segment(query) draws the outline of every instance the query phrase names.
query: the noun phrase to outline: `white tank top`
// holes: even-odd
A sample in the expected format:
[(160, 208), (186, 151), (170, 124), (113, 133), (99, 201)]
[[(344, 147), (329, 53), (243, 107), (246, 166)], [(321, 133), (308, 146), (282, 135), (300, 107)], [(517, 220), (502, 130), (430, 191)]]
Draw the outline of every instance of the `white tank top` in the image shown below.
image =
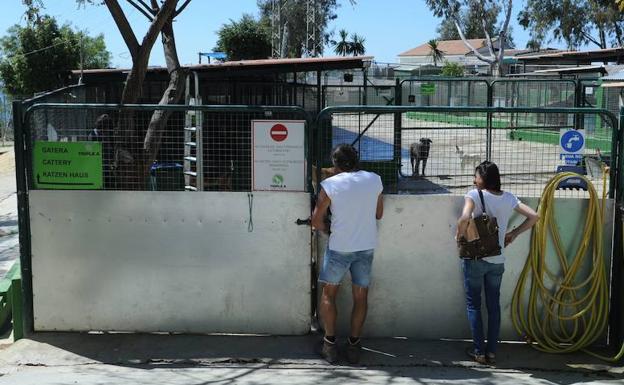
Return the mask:
[(374, 249), (377, 245), (377, 234), (376, 211), (378, 197), (383, 189), (381, 178), (375, 173), (365, 171), (343, 172), (320, 182), (331, 201), (330, 209), (332, 214), (329, 246), (331, 250), (342, 252), (350, 252)]

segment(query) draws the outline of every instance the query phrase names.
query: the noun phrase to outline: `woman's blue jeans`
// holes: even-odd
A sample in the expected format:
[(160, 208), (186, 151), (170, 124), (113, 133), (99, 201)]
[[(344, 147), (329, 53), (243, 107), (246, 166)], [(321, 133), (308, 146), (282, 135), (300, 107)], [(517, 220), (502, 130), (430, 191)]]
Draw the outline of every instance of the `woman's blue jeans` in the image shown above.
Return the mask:
[[(473, 338), (474, 350), (476, 354), (483, 355), (487, 353), (495, 353), (500, 331), (501, 316), (500, 303), (500, 292), (501, 282), (504, 271), (504, 264), (495, 264), (486, 262), (482, 260), (463, 260), (462, 265), (464, 277), (464, 284), (467, 308), (467, 314)], [(481, 312), (481, 295), (482, 289), (484, 289), (486, 303), (488, 324), (487, 333), (487, 345), (485, 345), (484, 340), (483, 324)]]

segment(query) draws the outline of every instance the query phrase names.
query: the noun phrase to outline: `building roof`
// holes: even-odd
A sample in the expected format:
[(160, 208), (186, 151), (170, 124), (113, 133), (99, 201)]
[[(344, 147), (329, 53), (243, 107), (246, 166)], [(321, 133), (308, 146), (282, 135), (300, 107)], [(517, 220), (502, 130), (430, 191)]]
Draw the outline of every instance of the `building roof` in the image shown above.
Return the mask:
[[(281, 72), (297, 72), (320, 71), (343, 69), (363, 68), (367, 67), (374, 58), (373, 56), (357, 56), (353, 57), (332, 57), (310, 58), (293, 58), (271, 59), (232, 61), (217, 63), (191, 65), (182, 67), (191, 71), (204, 72), (211, 72), (258, 71)], [(127, 68), (111, 68), (107, 69), (91, 69), (82, 71), (86, 75), (107, 75), (124, 74), (131, 71)], [(148, 73), (167, 73), (167, 67), (148, 67)], [(80, 70), (75, 70), (71, 72), (76, 76), (80, 74)]]
[(601, 87), (606, 88), (624, 88), (624, 82), (610, 82), (608, 83), (603, 83), (602, 82)]
[(624, 62), (624, 48), (613, 48), (585, 51), (563, 51), (551, 53), (521, 56), (516, 59), (527, 63), (544, 64), (584, 63), (589, 64), (594, 61)]
[(624, 81), (624, 71), (619, 71), (621, 72), (616, 72), (607, 76), (602, 77), (602, 80), (605, 81)]
[[(441, 40), (437, 41), (439, 49), (443, 52), (444, 55), (465, 55), (471, 51), (463, 42), (462, 40)], [(399, 54), (400, 57), (407, 56), (429, 56), (431, 51), (429, 44), (426, 43), (419, 46)], [(475, 49), (479, 49), (485, 45), (485, 39), (468, 39), (468, 41)]]

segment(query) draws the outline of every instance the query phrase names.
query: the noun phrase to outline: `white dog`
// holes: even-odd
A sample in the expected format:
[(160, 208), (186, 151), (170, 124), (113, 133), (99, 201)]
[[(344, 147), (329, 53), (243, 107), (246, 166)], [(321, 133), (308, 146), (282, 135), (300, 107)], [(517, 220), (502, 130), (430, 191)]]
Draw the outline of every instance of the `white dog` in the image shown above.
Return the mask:
[(458, 155), (460, 159), (461, 163), (461, 169), (463, 170), (468, 166), (476, 167), (477, 164), (481, 162), (481, 155), (479, 154), (467, 154), (462, 151), (459, 146), (456, 145), (456, 152)]

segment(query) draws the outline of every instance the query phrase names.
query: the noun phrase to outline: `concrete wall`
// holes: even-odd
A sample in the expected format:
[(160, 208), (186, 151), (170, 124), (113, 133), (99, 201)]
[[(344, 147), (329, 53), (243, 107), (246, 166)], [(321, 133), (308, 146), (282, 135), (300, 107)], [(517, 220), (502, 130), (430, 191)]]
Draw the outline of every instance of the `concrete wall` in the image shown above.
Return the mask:
[(293, 334), (307, 334), (310, 323), (310, 227), (294, 225), (295, 219), (309, 217), (309, 193), (253, 193), (253, 231), (248, 231), (250, 209), (247, 193), (207, 193), (99, 191), (31, 191), (30, 200), (35, 331), (59, 330), (64, 331), (105, 330), (149, 332), (160, 331), (207, 333), (214, 332)]
[[(247, 193), (124, 192), (120, 191), (37, 191), (30, 192), (35, 330), (83, 331), (88, 330), (257, 333), (303, 334), (309, 331), (311, 316), (311, 243), (309, 226), (294, 225), (296, 218), (306, 218), (310, 215), (309, 195), (305, 193), (259, 192), (253, 194), (253, 231), (248, 231), (250, 208)], [(387, 195), (385, 199), (385, 216), (379, 223), (380, 245), (375, 256), (370, 297), (370, 313), (364, 330), (368, 336), (405, 336), (428, 339), (469, 337), (460, 266), (453, 238), (456, 220), (463, 203), (463, 197), (436, 195)], [(503, 323), (502, 338), (517, 339), (511, 324), (509, 307), (513, 290), (528, 253), (530, 233), (524, 233), (506, 250), (507, 260), (502, 291)], [(559, 199), (555, 205), (564, 244), (582, 236), (581, 220), (588, 201), (576, 199)], [(350, 280), (347, 274), (339, 301), (340, 332), (346, 333), (350, 309)], [(604, 230), (607, 246), (611, 244), (611, 214)], [(324, 251), (323, 238), (313, 244), (315, 253)], [(511, 219), (511, 226), (519, 224), (522, 218), (516, 215)], [(610, 248), (606, 247), (605, 258), (609, 269)], [(526, 203), (536, 207), (537, 199), (527, 199)]]
[[(373, 266), (373, 278), (369, 296), (369, 311), (364, 333), (369, 336), (403, 336), (427, 339), (438, 338), (469, 338), (470, 334), (466, 314), (461, 263), (457, 255), (454, 238), (456, 221), (463, 205), (463, 197), (415, 195), (386, 195), (385, 200), (385, 214), (379, 225), (380, 244), (375, 254)], [(530, 233), (526, 231), (505, 252), (507, 258), (501, 293), (502, 319), (501, 337), (511, 341), (518, 338), (511, 321), (510, 308), (513, 291), (529, 251)], [(577, 199), (557, 199), (555, 209), (563, 243), (568, 244), (581, 238), (583, 227), (582, 220), (588, 201)], [(350, 277), (347, 273), (339, 294), (339, 329), (341, 334), (347, 335), (351, 301)], [(610, 268), (612, 215), (607, 215), (608, 221), (605, 225), (605, 260), (608, 274)], [(327, 237), (319, 237), (317, 246), (321, 256), (326, 244)], [(510, 222), (510, 228), (521, 223), (524, 218), (515, 213)], [(523, 199), (531, 207), (537, 207), (537, 198)], [(613, 202), (609, 200), (607, 212), (612, 213)], [(553, 251), (551, 261), (557, 258)], [(585, 272), (591, 266), (585, 265)]]

